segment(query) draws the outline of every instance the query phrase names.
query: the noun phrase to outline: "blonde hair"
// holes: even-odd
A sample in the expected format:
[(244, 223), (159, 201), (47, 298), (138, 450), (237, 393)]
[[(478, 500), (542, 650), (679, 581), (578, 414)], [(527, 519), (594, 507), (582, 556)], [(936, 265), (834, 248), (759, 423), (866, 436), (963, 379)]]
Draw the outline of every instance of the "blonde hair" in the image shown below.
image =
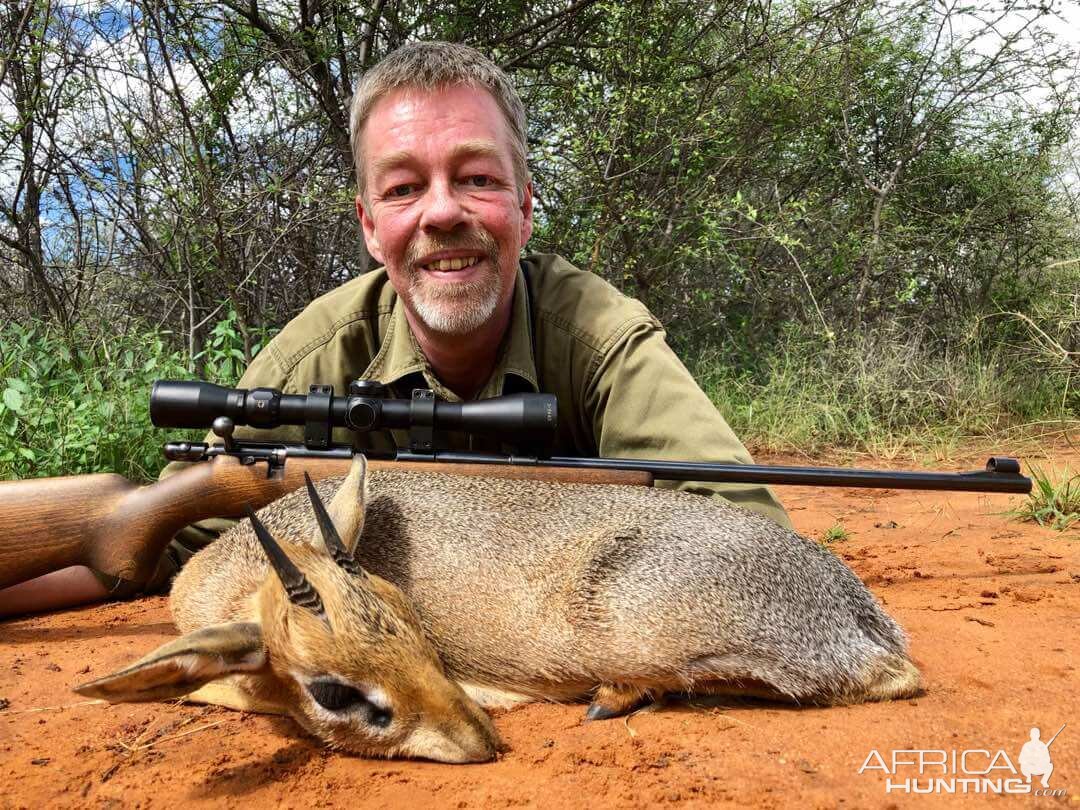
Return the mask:
[(462, 44), (437, 41), (409, 43), (389, 54), (358, 81), (352, 98), (350, 113), (350, 139), (359, 193), (364, 196), (366, 191), (361, 141), (363, 127), (373, 107), (381, 98), (401, 87), (428, 91), (447, 86), (463, 85), (486, 89), (498, 104), (510, 131), (515, 178), (520, 193), (530, 180), (526, 159), (527, 145), (525, 108), (506, 73), (497, 65), (474, 48)]

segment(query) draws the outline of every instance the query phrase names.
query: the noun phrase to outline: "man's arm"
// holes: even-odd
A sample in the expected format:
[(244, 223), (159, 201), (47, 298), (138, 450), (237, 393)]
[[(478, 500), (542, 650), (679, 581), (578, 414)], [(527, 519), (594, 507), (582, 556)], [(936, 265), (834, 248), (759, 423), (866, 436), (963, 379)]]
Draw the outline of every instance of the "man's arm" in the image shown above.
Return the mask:
[[(591, 418), (600, 456), (606, 456), (731, 463), (754, 463), (746, 449), (667, 343), (662, 329), (653, 321), (641, 320), (633, 324), (604, 351), (584, 393), (584, 407)], [(656, 482), (659, 485), (720, 498), (761, 513), (790, 529), (790, 518), (767, 486), (703, 482)]]
[[(110, 557), (111, 564), (97, 568), (74, 560), (67, 567), (0, 590), (0, 616), (62, 608), (109, 599), (127, 598), (140, 593), (166, 592), (172, 579), (191, 556), (214, 540), (237, 521), (226, 519), (209, 519), (188, 526), (176, 534), (147, 581), (129, 580), (131, 564), (141, 549), (114, 549)], [(253, 362), (239, 383), (237, 387), (282, 387), (286, 377), (279, 369), (270, 352), (264, 350)], [(159, 476), (159, 481), (189, 466), (191, 462), (172, 462), (164, 467)], [(207, 442), (215, 440), (214, 434), (208, 434)], [(237, 428), (239, 435), (245, 428)]]

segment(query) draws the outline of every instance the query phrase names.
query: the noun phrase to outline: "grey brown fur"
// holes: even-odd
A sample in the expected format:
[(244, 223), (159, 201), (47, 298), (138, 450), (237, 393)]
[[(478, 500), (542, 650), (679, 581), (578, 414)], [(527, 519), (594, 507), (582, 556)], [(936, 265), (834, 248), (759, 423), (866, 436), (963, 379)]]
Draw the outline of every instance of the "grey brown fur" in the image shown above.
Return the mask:
[[(367, 511), (355, 556), (366, 570), (395, 584), (409, 597), (449, 676), (483, 695), (485, 691), (535, 699), (568, 700), (587, 698), (604, 685), (652, 696), (669, 691), (741, 691), (803, 702), (836, 703), (906, 696), (918, 690), (918, 672), (907, 656), (904, 634), (855, 575), (829, 551), (757, 514), (695, 495), (638, 487), (577, 485), (399, 472), (372, 472), (368, 477)], [(183, 633), (230, 620), (267, 575), (267, 561), (246, 521), (191, 559), (175, 583), (171, 603), (177, 625)], [(275, 536), (317, 538), (306, 493), (298, 490), (257, 513)], [(319, 493), (329, 501), (344, 479), (320, 481)]]

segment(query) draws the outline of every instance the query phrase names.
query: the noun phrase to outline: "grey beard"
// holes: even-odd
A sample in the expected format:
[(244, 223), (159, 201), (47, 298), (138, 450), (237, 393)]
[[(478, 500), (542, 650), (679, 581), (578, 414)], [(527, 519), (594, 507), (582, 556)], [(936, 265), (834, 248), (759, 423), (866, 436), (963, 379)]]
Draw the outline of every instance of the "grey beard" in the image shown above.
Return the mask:
[[(460, 237), (431, 239), (411, 245), (406, 258), (407, 265), (411, 270), (409, 297), (413, 310), (427, 328), (435, 332), (450, 335), (462, 335), (477, 330), (492, 317), (502, 294), (502, 279), (499, 272), (500, 252), (494, 238), (484, 230)], [(426, 282), (422, 271), (416, 267), (416, 259), (425, 252), (455, 248), (476, 248), (487, 261), (490, 274), (463, 285), (444, 286)]]
[(477, 330), (492, 317), (498, 304), (501, 291), (501, 282), (497, 278), (495, 283), (478, 292), (469, 291), (464, 295), (444, 296), (430, 295), (430, 291), (421, 283), (413, 282), (410, 286), (410, 296), (412, 307), (422, 322), (434, 332), (451, 335), (462, 335)]

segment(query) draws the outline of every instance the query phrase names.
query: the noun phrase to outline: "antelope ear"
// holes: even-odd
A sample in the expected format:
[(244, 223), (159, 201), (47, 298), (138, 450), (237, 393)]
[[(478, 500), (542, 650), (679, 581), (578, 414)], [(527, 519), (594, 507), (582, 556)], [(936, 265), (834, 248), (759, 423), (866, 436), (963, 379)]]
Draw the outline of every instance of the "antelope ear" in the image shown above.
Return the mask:
[[(354, 553), (363, 529), (366, 508), (367, 488), (367, 465), (365, 457), (358, 452), (353, 458), (349, 473), (332, 499), (327, 510), (342, 541), (350, 553)], [(315, 531), (318, 537), (318, 530), (316, 526)]]
[(164, 645), (125, 669), (74, 688), (78, 694), (111, 702), (142, 702), (163, 700), (183, 696), (210, 682), (231, 674), (256, 671), (266, 665), (267, 655), (258, 623), (234, 622), (200, 629)]

